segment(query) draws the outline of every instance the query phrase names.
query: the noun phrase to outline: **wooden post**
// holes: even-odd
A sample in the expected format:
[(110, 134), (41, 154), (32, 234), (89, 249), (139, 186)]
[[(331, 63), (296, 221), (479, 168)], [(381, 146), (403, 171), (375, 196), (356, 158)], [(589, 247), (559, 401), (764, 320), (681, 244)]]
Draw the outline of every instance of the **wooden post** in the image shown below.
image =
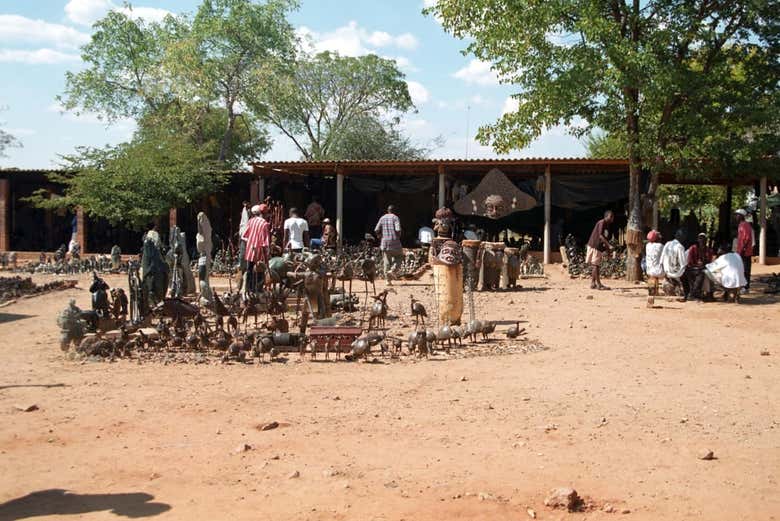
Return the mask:
[(84, 256), (87, 252), (87, 245), (86, 222), (85, 215), (82, 207), (77, 207), (76, 212), (76, 216), (77, 220), (76, 224), (77, 240), (78, 246), (79, 244), (80, 255)]
[(6, 251), (10, 250), (10, 223), (9, 212), (11, 207), (10, 196), (10, 184), (9, 179), (0, 179), (0, 251)]
[(545, 169), (545, 180), (544, 203), (544, 225), (543, 248), (543, 260), (544, 264), (551, 264), (551, 180), (551, 168), (548, 164)]
[(660, 221), (659, 208), (659, 203), (657, 195), (657, 189), (656, 191), (656, 195), (654, 198), (653, 206), (652, 223), (652, 227), (654, 230), (658, 230)]
[(438, 208), (444, 207), (446, 203), (446, 195), (445, 170), (444, 165), (439, 164), (438, 167)]
[(260, 202), (264, 201), (266, 196), (265, 193), (265, 178), (263, 177), (259, 177), (257, 181), (257, 189), (258, 199)]
[(338, 244), (341, 245), (343, 240), (343, 189), (344, 177), (343, 168), (339, 167), (337, 170), (336, 181), (336, 228), (338, 239)]
[(760, 207), (759, 222), (760, 226), (759, 247), (759, 264), (766, 265), (766, 260), (767, 246), (766, 244), (767, 238), (767, 179), (765, 176), (760, 179), (760, 197), (759, 201)]
[(259, 179), (254, 179), (250, 181), (249, 192), (249, 199), (250, 205), (254, 205), (258, 204), (260, 200), (258, 196), (259, 196)]
[(0, 251), (6, 251), (10, 250), (10, 221), (9, 214), (11, 206), (10, 195), (10, 183), (9, 179), (0, 179)]
[(169, 209), (169, 233), (176, 225), (177, 227), (177, 219), (178, 213), (176, 208), (173, 208)]

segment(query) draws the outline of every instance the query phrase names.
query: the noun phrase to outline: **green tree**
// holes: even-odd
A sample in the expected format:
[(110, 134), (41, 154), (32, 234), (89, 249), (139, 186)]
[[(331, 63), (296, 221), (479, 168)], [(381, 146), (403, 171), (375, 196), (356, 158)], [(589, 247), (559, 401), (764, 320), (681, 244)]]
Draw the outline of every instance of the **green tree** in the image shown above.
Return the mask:
[(329, 149), (328, 156), (322, 159), (338, 160), (342, 159), (365, 160), (409, 160), (426, 158), (434, 147), (441, 146), (441, 138), (437, 138), (429, 145), (423, 145), (415, 144), (410, 137), (403, 133), (397, 120), (387, 122), (370, 117), (358, 117), (352, 121), (350, 125), (342, 131)]
[(618, 138), (611, 134), (604, 132), (595, 132), (585, 137), (585, 146), (588, 158), (626, 158), (626, 145), (625, 140)]
[[(167, 126), (180, 125), (175, 131), (191, 135), (212, 135), (214, 130), (220, 129), (216, 159), (230, 164), (242, 157), (257, 157), (268, 149), (267, 135), (259, 129), (257, 118), (242, 115), (238, 107), (246, 103), (252, 80), (261, 70), (272, 69), (292, 56), (295, 38), (285, 15), (297, 5), (292, 0), (269, 0), (261, 5), (247, 0), (204, 0), (194, 16), (169, 16), (161, 23), (145, 23), (113, 10), (95, 24), (91, 41), (82, 47), (82, 59), (87, 66), (80, 72), (67, 72), (65, 92), (58, 98), (64, 110), (95, 113), (109, 122), (122, 118), (160, 122)], [(253, 138), (244, 140), (238, 147), (233, 143), (236, 133), (245, 134), (248, 128)], [(237, 157), (229, 155), (237, 148), (244, 149)], [(257, 145), (253, 150), (246, 150), (248, 144)]]
[(203, 0), (191, 24), (181, 23), (177, 34), (181, 37), (168, 46), (166, 66), (177, 80), (175, 88), (184, 100), (202, 99), (222, 108), (225, 120), (218, 156), (221, 161), (227, 157), (239, 115), (237, 106), (248, 103), (253, 79), (264, 71), (272, 70), (293, 59), (295, 39), (293, 28), (286, 18), (289, 11), (298, 6), (294, 0), (268, 0), (261, 5), (248, 0)]
[(37, 206), (50, 209), (83, 207), (88, 216), (107, 219), (113, 225), (121, 224), (139, 230), (172, 208), (186, 206), (203, 195), (218, 190), (227, 180), (227, 174), (218, 171), (214, 162), (207, 159), (208, 152), (194, 145), (187, 136), (179, 136), (162, 132), (105, 149), (79, 148), (76, 154), (63, 157), (62, 167), (66, 173), (54, 173), (49, 179), (65, 186), (63, 197), (51, 199), (46, 191), (38, 191), (30, 198)]
[(6, 157), (5, 150), (10, 147), (22, 147), (21, 143), (16, 137), (0, 128), (0, 158)]
[[(491, 63), (504, 82), (518, 86), (518, 110), (503, 116), (497, 123), (480, 128), (479, 139), (501, 151), (524, 146), (548, 127), (582, 118), (588, 124), (578, 132), (584, 135), (596, 128), (624, 136), (629, 164), (629, 218), (627, 240), (634, 254), (629, 256), (629, 279), (640, 277), (637, 259), (641, 248), (642, 208), (640, 173), (649, 156), (642, 151), (665, 149), (676, 139), (707, 143), (707, 135), (720, 135), (712, 126), (704, 133), (701, 119), (692, 118), (701, 102), (718, 87), (733, 95), (732, 73), (735, 63), (749, 63), (754, 70), (768, 70), (776, 67), (778, 39), (776, 6), (774, 1), (731, 2), (655, 0), (559, 0), (547, 2), (496, 0), (442, 0), (426, 11), (440, 17), (444, 28), (459, 37), (472, 38), (466, 50)], [(728, 107), (707, 101), (713, 112), (706, 114), (706, 124), (728, 113)], [(689, 148), (683, 146), (690, 163), (694, 161)]]
[(293, 142), (306, 160), (320, 160), (332, 157), (332, 148), (341, 142), (342, 152), (350, 132), (362, 126), (371, 125), (375, 128), (384, 115), (409, 111), (413, 106), (403, 74), (393, 60), (385, 59), (372, 54), (358, 57), (343, 57), (331, 52), (323, 52), (311, 57), (303, 55), (289, 67), (257, 76), (256, 95), (249, 100), (251, 108)]

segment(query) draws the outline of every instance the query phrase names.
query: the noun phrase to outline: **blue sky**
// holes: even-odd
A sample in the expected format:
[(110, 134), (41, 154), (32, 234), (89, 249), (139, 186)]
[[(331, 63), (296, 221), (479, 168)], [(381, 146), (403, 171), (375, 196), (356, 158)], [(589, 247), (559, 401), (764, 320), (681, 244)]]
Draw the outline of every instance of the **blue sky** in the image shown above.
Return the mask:
[[(429, 143), (436, 136), (443, 136), (446, 144), (432, 152), (432, 157), (497, 157), (491, 148), (480, 145), (473, 140), (478, 126), (495, 120), (510, 106), (509, 95), (514, 92), (511, 86), (499, 85), (489, 66), (461, 53), (465, 44), (444, 32), (436, 20), (420, 13), (426, 0), (301, 0), (301, 8), (290, 17), (299, 34), (309, 36), (317, 49), (327, 49), (349, 55), (372, 53), (396, 59), (406, 75), (417, 112), (406, 116), (404, 124), (408, 133), (419, 143)], [(123, 121), (107, 126), (94, 115), (61, 114), (54, 97), (63, 91), (65, 71), (81, 68), (78, 47), (89, 40), (91, 23), (110, 9), (123, 9), (122, 0), (0, 0), (0, 108), (0, 121), (4, 130), (12, 133), (23, 143), (23, 147), (8, 149), (6, 158), (0, 158), (0, 167), (43, 168), (56, 166), (59, 154), (67, 154), (80, 145), (99, 146), (128, 140), (134, 128), (133, 121)], [(552, 128), (529, 147), (512, 153), (516, 157), (562, 157), (584, 155), (583, 145), (560, 128)], [(133, 15), (153, 19), (169, 13), (195, 12), (199, 0), (140, 0), (133, 3)], [(285, 137), (275, 135), (275, 144), (265, 159), (295, 160), (300, 157)]]

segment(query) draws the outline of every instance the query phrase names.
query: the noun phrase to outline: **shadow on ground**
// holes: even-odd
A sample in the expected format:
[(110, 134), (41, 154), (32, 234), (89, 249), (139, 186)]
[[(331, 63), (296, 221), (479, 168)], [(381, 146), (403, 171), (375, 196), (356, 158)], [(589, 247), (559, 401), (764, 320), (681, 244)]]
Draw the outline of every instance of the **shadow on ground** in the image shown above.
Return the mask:
[(9, 313), (0, 313), (0, 323), (5, 323), (34, 317), (36, 315), (29, 315)]
[(59, 489), (51, 489), (34, 492), (22, 497), (14, 499), (0, 505), (0, 521), (7, 521), (25, 519), (43, 516), (75, 515), (108, 510), (115, 515), (130, 518), (138, 518), (155, 516), (172, 509), (169, 504), (151, 502), (155, 496), (145, 493), (91, 494), (78, 494)]

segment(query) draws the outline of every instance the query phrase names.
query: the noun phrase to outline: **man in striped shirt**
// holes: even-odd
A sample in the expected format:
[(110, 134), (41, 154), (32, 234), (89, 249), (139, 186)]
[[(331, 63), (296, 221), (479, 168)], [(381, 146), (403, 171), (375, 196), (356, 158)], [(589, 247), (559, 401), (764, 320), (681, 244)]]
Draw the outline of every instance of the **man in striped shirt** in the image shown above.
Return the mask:
[(264, 204), (252, 206), (251, 212), (253, 216), (248, 222), (245, 230), (241, 238), (246, 241), (245, 258), (247, 262), (246, 281), (245, 287), (247, 292), (255, 292), (257, 288), (257, 278), (264, 276), (264, 269), (268, 262), (270, 242), (270, 225), (266, 218), (268, 207)]
[(380, 218), (375, 228), (375, 232), (381, 240), (380, 245), (380, 249), (383, 255), (383, 261), (385, 276), (388, 285), (392, 285), (390, 278), (392, 272), (396, 270), (401, 261), (403, 254), (400, 238), (401, 234), (401, 227), (399, 218), (394, 213), (395, 207), (391, 205), (387, 207), (387, 213)]

